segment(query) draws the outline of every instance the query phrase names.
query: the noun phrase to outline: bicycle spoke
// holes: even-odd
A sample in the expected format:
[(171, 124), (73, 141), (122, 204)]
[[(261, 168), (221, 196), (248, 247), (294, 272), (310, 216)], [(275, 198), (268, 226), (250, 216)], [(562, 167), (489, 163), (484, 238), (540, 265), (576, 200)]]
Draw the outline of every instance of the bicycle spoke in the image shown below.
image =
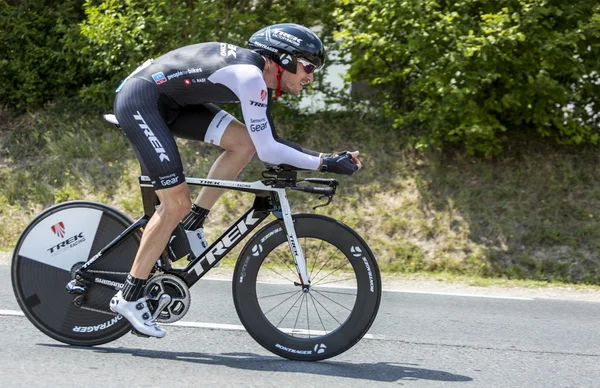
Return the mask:
[(332, 254), (329, 258), (323, 265), (319, 270), (315, 276), (314, 277), (316, 278), (324, 267), (328, 264), (336, 253), (339, 252), (339, 249), (336, 249), (336, 251), (332, 253)]
[(276, 296), (291, 294), (293, 293), (294, 294), (298, 292), (300, 290), (293, 290), (295, 291), (291, 291), (274, 294), (263, 296), (258, 297), (258, 299), (264, 299)]
[[(320, 255), (321, 250), (324, 242), (324, 240), (321, 240), (321, 245), (320, 243), (319, 249), (316, 256), (315, 257), (315, 261), (314, 259), (313, 264), (310, 273), (309, 278), (312, 278), (312, 274), (318, 258)], [(307, 257), (306, 254), (305, 257)]]
[(282, 259), (279, 252), (275, 252), (276, 258), (279, 258), (283, 263), (290, 271), (294, 276), (298, 276), (297, 270), (292, 269), (289, 265), (287, 261), (283, 258)]
[(293, 284), (295, 281), (290, 279), (282, 274), (276, 271), (270, 267), (268, 266), (263, 267), (271, 271), (290, 282)]
[[(350, 261), (346, 261), (345, 263), (335, 269), (326, 276), (317, 281), (315, 281), (314, 285), (315, 285), (322, 281), (333, 274), (334, 273), (338, 271), (349, 264), (351, 264)], [(315, 277), (316, 279), (316, 276)]]
[(294, 303), (286, 313), (281, 320), (276, 326), (277, 327), (279, 327), (283, 321), (294, 307), (299, 299), (303, 296), (303, 292), (296, 300)]
[(326, 293), (342, 295), (350, 296), (354, 296), (358, 295), (356, 293), (352, 294), (353, 293), (347, 293), (331, 291), (319, 290), (323, 293)]
[(326, 328), (316, 306), (314, 297), (309, 292), (310, 297), (316, 312), (319, 319), (319, 321), (320, 321), (324, 331), (327, 332)]
[[(308, 311), (308, 301), (306, 301), (306, 312), (307, 322), (308, 334), (309, 338), (311, 338), (310, 331), (310, 321)], [(305, 295), (306, 297), (306, 294)]]
[(334, 300), (323, 294), (317, 290), (313, 290), (317, 293), (327, 299), (343, 308), (351, 312), (352, 310), (344, 306), (338, 302)]
[[(302, 311), (302, 307), (305, 300), (306, 294), (303, 293), (301, 302), (299, 308), (297, 316), (294, 324), (293, 331), (295, 331), (297, 326), (298, 320)], [(292, 331), (292, 335), (293, 337), (293, 333)]]
[[(267, 311), (264, 314), (265, 316), (269, 314), (271, 311), (280, 306), (284, 303), (286, 302), (294, 296), (295, 295), (291, 295), (291, 296), (287, 298)], [(301, 292), (300, 290), (297, 292)]]
[[(303, 253), (305, 260), (306, 263), (306, 258), (308, 257), (307, 252), (307, 239), (308, 238), (304, 237), (304, 244)], [(308, 268), (307, 269), (308, 271)]]
[(313, 298), (325, 311), (326, 312), (341, 326), (343, 324), (324, 306), (313, 294), (312, 296)]
[(335, 283), (344, 282), (350, 280), (356, 280), (356, 277), (354, 276), (342, 279), (332, 280), (328, 282), (322, 283), (321, 282), (324, 278), (320, 280), (316, 283), (312, 285), (314, 286), (319, 285), (319, 287), (322, 287), (327, 284), (331, 284)]

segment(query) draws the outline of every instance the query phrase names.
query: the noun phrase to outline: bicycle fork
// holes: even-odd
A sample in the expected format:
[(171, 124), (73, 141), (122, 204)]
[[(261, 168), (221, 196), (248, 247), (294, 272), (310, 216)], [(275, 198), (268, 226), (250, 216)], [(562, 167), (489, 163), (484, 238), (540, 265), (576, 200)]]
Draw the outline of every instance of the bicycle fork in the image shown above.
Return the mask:
[(297, 269), (300, 282), (296, 285), (301, 285), (304, 292), (308, 292), (310, 288), (310, 279), (303, 251), (296, 235), (290, 206), (287, 197), (285, 189), (277, 189), (275, 190), (281, 210), (281, 214), (274, 213), (277, 218), (282, 222), (283, 220), (284, 228), (291, 253)]

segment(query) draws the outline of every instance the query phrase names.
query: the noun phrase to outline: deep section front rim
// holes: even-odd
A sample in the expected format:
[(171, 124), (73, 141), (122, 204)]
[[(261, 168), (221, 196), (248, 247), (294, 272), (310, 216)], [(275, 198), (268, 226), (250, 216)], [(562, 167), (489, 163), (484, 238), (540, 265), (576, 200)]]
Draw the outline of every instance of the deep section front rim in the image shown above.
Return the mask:
[(334, 356), (347, 350), (359, 341), (368, 330), (376, 315), (380, 301), (381, 291), (378, 267), (372, 254), (365, 242), (352, 229), (330, 218), (316, 215), (299, 215), (294, 217), (295, 230), (304, 253), (312, 282), (308, 291), (299, 286), (296, 271), (282, 226), (276, 221), (269, 224), (259, 231), (246, 245), (236, 266), (233, 285), (235, 305), (242, 323), (257, 342), (272, 352), (287, 358), (302, 360), (320, 360)]

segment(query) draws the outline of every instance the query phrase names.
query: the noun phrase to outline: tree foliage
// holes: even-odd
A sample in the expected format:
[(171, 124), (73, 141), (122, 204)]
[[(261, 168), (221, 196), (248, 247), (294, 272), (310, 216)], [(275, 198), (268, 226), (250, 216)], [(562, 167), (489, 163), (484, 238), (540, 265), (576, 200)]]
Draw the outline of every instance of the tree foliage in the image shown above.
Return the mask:
[[(324, 20), (332, 13), (317, 0), (301, 0), (292, 2), (281, 0), (270, 0), (264, 1), (242, 0), (215, 1), (207, 0), (167, 0), (155, 1), (133, 0), (87, 0), (84, 6), (87, 18), (82, 24), (82, 33), (86, 36), (90, 43), (86, 50), (94, 59), (92, 64), (95, 70), (100, 76), (97, 83), (85, 90), (85, 94), (97, 100), (110, 99), (117, 83), (147, 58), (154, 58), (171, 50), (185, 45), (210, 41), (223, 41), (245, 47), (250, 35), (266, 25), (282, 22), (293, 22), (309, 26), (328, 25)], [(333, 3), (329, 2), (331, 8)]]
[(84, 83), (89, 81), (85, 61), (80, 52), (85, 42), (79, 34), (78, 24), (85, 16), (82, 8), (83, 0), (63, 0), (57, 8), (55, 0), (34, 0), (12, 1), (0, 0), (0, 77), (2, 81), (0, 91), (0, 104), (19, 109), (43, 105), (45, 101), (70, 94)]
[(349, 79), (366, 81), (377, 90), (374, 107), (382, 107), (393, 118), (397, 129), (418, 128), (421, 146), (449, 143), (464, 144), (469, 151), (489, 155), (500, 151), (503, 137), (516, 131), (527, 132), (573, 144), (598, 143), (600, 133), (600, 3), (596, 0), (565, 1), (559, 0), (311, 0), (94, 0), (63, 0), (60, 4), (51, 0), (0, 0), (0, 71), (3, 81), (0, 91), (0, 104), (22, 109), (36, 108), (53, 99), (76, 96), (104, 107), (111, 106), (116, 85), (147, 58), (156, 57), (183, 45), (208, 41), (224, 41), (244, 46), (251, 33), (266, 25), (281, 22), (293, 22), (319, 28), (328, 49), (335, 47), (333, 30), (342, 46), (342, 57), (350, 58)]
[(104, 107), (110, 106), (118, 83), (147, 58), (156, 57), (180, 46), (207, 41), (224, 41), (245, 47), (248, 36), (265, 25), (281, 22), (293, 22), (313, 27), (322, 25), (325, 41), (331, 41), (331, 16), (334, 1), (300, 0), (291, 2), (282, 0), (150, 0), (64, 0), (60, 2), (49, 0), (0, 0), (0, 74), (4, 80), (0, 94), (0, 104), (16, 108), (36, 108), (53, 99), (72, 96), (76, 93), (82, 98)]
[(447, 142), (465, 144), (470, 151), (489, 155), (500, 151), (502, 134), (514, 131), (534, 131), (543, 137), (551, 137), (565, 143), (598, 143), (600, 116), (600, 4), (595, 0), (569, 2), (558, 0), (338, 0), (337, 19), (342, 27), (339, 32), (344, 52), (352, 55), (350, 77), (354, 80), (363, 80), (376, 87), (388, 113), (394, 117), (398, 129), (414, 123), (426, 131), (419, 145), (423, 146)]

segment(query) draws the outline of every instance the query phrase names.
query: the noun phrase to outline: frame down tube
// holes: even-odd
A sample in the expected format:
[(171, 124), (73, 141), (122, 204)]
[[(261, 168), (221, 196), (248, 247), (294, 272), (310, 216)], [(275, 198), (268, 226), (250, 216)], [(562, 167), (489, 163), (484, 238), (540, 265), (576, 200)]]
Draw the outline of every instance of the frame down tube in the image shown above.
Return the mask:
[(207, 248), (201, 256), (193, 260), (183, 271), (186, 284), (190, 287), (195, 283), (231, 250), (260, 224), (265, 218), (269, 216), (270, 212), (263, 210), (258, 210), (254, 207), (252, 207), (211, 245)]
[[(184, 279), (190, 288), (197, 281), (238, 243), (244, 238), (273, 211), (276, 216), (281, 222), (283, 217), (283, 224), (290, 249), (297, 269), (301, 284), (305, 287), (309, 286), (310, 281), (306, 264), (301, 247), (296, 235), (291, 212), (285, 189), (268, 186), (261, 181), (249, 182), (242, 182), (223, 180), (186, 178), (186, 182), (191, 185), (215, 187), (223, 189), (228, 189), (253, 193), (257, 196), (253, 207), (247, 212), (212, 244), (203, 254), (184, 269)], [(281, 214), (260, 204), (262, 194), (266, 192), (274, 193), (281, 208)]]

